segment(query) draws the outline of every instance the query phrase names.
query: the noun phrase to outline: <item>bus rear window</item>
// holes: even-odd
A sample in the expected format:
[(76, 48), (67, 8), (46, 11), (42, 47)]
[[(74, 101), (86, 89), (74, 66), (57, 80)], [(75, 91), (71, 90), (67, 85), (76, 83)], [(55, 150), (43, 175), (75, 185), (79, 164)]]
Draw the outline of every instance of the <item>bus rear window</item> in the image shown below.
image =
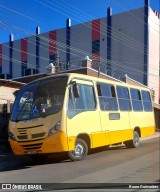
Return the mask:
[(150, 96), (150, 93), (147, 91), (141, 91), (142, 95), (143, 104), (145, 112), (146, 111), (152, 111), (152, 104)]
[(133, 110), (136, 111), (143, 111), (143, 107), (142, 102), (140, 90), (131, 88), (130, 90), (132, 102)]

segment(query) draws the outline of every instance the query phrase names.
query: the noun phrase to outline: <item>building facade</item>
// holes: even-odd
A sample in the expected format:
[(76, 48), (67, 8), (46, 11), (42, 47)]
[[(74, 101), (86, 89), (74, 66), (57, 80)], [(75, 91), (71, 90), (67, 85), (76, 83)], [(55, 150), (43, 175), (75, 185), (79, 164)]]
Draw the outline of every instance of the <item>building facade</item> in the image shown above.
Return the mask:
[(144, 0), (145, 4), (143, 8), (138, 9), (113, 15), (111, 8), (108, 8), (106, 17), (72, 26), (70, 19), (67, 18), (66, 27), (64, 28), (54, 30), (41, 34), (38, 26), (35, 35), (14, 41), (14, 37), (12, 33), (10, 36), (10, 41), (0, 45), (0, 78), (12, 79), (23, 76), (47, 72), (47, 66), (51, 63), (57, 64), (58, 59), (61, 70), (65, 70), (80, 67), (81, 61), (87, 54), (92, 60), (92, 67), (117, 79), (122, 79), (126, 73), (131, 78), (155, 90), (155, 102), (159, 103), (160, 98), (159, 91), (160, 83), (159, 76), (160, 54), (160, 14), (152, 10), (149, 6), (149, 0)]

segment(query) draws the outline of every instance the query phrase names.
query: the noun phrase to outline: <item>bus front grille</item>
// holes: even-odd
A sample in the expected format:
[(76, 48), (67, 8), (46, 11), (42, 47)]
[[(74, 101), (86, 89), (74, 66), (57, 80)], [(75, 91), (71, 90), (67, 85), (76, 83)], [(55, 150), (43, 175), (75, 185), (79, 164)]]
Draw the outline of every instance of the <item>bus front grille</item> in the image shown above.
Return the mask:
[(44, 137), (46, 133), (44, 132), (40, 133), (33, 134), (29, 135), (31, 134), (28, 135), (24, 133), (20, 135), (17, 136), (18, 140), (22, 141), (30, 139), (39, 139), (40, 137), (40, 139)]
[(28, 127), (22, 128), (20, 127), (16, 129), (20, 130), (25, 130), (35, 128), (43, 127), (44, 125), (45, 124), (41, 124), (39, 125)]
[(28, 139), (28, 136), (26, 135), (20, 135), (22, 136), (18, 136), (16, 137), (20, 140), (23, 140)]
[(38, 138), (44, 137), (45, 136), (45, 132), (42, 133), (34, 134), (31, 135), (33, 139)]
[(42, 143), (39, 143), (35, 144), (26, 144), (21, 146), (26, 150), (37, 150), (41, 148), (42, 147)]
[(43, 125), (44, 124), (36, 126), (35, 126), (23, 128), (17, 128), (18, 134), (17, 139), (20, 141), (32, 140), (41, 139), (45, 137), (46, 132), (44, 132)]

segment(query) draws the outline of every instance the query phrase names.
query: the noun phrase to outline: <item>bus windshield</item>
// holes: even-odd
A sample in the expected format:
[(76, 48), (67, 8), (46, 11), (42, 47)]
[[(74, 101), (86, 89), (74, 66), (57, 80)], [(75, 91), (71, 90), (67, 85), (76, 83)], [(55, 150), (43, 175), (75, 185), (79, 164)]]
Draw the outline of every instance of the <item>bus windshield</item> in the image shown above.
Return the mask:
[(54, 77), (48, 78), (31, 83), (23, 87), (18, 94), (16, 98), (15, 103), (13, 107), (11, 119), (13, 121), (19, 121), (32, 119), (57, 113), (58, 112), (62, 109), (64, 97), (65, 92), (67, 83), (67, 79), (66, 75), (61, 77)]

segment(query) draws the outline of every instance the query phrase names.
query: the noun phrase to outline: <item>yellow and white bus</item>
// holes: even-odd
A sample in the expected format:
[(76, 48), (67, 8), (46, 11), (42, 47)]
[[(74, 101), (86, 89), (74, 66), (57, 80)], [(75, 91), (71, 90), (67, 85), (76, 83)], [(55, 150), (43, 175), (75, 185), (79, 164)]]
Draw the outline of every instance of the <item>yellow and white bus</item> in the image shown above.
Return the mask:
[(9, 128), (9, 140), (14, 154), (19, 155), (27, 154), (36, 159), (43, 157), (47, 157), (48, 154), (60, 152), (67, 152), (71, 160), (76, 161), (80, 160), (86, 157), (89, 149), (125, 142), (126, 147), (133, 148), (138, 147), (140, 138), (154, 134), (155, 130), (155, 124), (151, 98), (149, 89), (128, 85), (124, 83), (111, 81), (84, 75), (71, 73), (67, 74), (54, 75), (37, 80), (30, 83), (21, 88), (17, 96), (13, 108)]

